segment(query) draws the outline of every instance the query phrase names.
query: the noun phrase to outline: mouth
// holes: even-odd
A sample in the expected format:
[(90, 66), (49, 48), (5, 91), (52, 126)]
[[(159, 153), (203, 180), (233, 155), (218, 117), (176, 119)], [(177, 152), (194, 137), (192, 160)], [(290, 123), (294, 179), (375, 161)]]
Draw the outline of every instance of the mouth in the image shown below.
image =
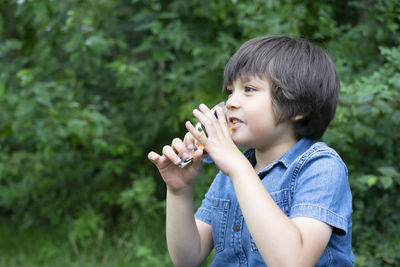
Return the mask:
[(233, 129), (235, 129), (243, 123), (243, 121), (235, 117), (229, 117), (229, 127)]

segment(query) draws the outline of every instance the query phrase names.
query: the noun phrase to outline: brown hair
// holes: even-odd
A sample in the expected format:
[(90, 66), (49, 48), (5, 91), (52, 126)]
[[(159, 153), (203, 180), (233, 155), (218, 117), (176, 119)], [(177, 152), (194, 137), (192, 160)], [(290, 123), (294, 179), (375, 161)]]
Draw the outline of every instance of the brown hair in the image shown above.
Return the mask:
[(298, 138), (307, 137), (316, 140), (321, 138), (335, 114), (337, 105), (340, 86), (339, 78), (334, 64), (328, 55), (320, 48), (304, 40), (283, 36), (267, 36), (249, 40), (241, 46), (237, 52), (233, 55), (225, 66), (223, 90), (226, 91), (228, 86), (232, 85), (236, 79), (246, 80), (250, 77), (257, 77), (267, 79), (270, 84), (274, 114), (278, 124), (291, 119), (297, 115), (303, 115), (302, 119), (297, 120), (295, 124), (295, 132)]

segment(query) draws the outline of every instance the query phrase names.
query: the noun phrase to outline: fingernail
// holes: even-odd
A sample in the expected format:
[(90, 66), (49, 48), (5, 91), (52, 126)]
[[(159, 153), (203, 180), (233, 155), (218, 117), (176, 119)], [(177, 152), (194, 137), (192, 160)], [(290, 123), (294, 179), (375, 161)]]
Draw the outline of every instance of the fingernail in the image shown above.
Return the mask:
[(194, 149), (194, 145), (192, 144), (190, 144), (186, 147), (190, 150), (193, 150)]
[(182, 154), (183, 161), (184, 160), (186, 160), (189, 156), (189, 154), (185, 152)]

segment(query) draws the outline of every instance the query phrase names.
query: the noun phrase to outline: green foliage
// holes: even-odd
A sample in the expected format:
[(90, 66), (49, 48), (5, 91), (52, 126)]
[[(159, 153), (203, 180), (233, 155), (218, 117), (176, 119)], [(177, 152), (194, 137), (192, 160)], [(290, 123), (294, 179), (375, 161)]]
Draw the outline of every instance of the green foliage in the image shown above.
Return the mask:
[[(0, 214), (7, 222), (16, 224), (21, 231), (48, 226), (59, 226), (64, 230), (71, 257), (83, 263), (83, 251), (95, 254), (88, 262), (109, 263), (94, 250), (92, 244), (115, 238), (119, 248), (126, 246), (121, 255), (130, 249), (134, 251), (129, 259), (146, 266), (168, 266), (164, 235), (164, 184), (157, 171), (146, 158), (149, 150), (159, 151), (175, 137), (184, 135), (183, 121), (192, 120), (191, 111), (200, 103), (215, 104), (224, 98), (220, 92), (223, 68), (230, 55), (245, 41), (256, 36), (271, 34), (284, 34), (305, 37), (327, 49), (336, 62), (342, 81), (342, 92), (336, 118), (323, 139), (337, 149), (348, 165), (354, 201), (353, 241), (357, 266), (394, 265), (399, 262), (399, 214), (400, 202), (396, 197), (400, 191), (399, 141), (400, 107), (400, 48), (399, 29), (400, 3), (395, 0), (373, 1), (291, 1), (182, 0), (152, 1), (122, 0), (55, 1), (51, 0), (0, 1), (0, 104), (2, 108), (0, 123)], [(213, 166), (206, 166), (195, 188), (197, 207), (216, 170)], [(50, 249), (42, 255), (60, 255)], [(53, 258), (44, 256), (38, 265)]]
[(390, 48), (380, 47), (385, 61), (375, 72), (368, 76), (364, 76), (349, 85), (345, 85), (342, 91), (341, 101), (335, 121), (325, 138), (329, 142), (333, 143), (346, 162), (349, 168), (351, 186), (353, 190), (354, 228), (353, 242), (355, 245), (358, 262), (361, 266), (373, 266), (398, 263), (400, 259), (398, 251), (400, 251), (398, 226), (400, 222), (400, 202), (397, 197), (400, 189), (400, 167), (398, 160), (400, 153), (400, 134), (397, 130), (400, 124), (400, 46)]

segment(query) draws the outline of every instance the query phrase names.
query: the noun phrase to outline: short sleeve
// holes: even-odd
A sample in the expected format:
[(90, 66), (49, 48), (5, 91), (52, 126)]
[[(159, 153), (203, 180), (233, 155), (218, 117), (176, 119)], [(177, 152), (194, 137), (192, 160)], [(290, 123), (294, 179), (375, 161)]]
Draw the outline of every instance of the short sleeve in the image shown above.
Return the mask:
[(321, 151), (317, 151), (308, 156), (305, 160), (299, 162), (298, 173), (292, 183), (293, 192), (292, 193), (292, 202), (290, 212), (290, 217), (292, 218), (301, 216), (314, 218), (324, 222), (334, 227), (334, 231), (340, 234), (344, 234), (348, 232), (349, 226), (351, 224), (352, 204), (352, 198), (348, 180), (348, 174), (346, 166), (339, 156), (334, 151), (326, 150)]
[(206, 193), (204, 198), (200, 206), (197, 210), (195, 214), (195, 218), (200, 220), (206, 223), (211, 225), (212, 211), (213, 202), (214, 204), (213, 198), (214, 200), (217, 195), (218, 197), (218, 191), (217, 187), (218, 187), (223, 177), (223, 173), (220, 171), (216, 176), (213, 181), (209, 188), (208, 192)]
[(202, 200), (202, 204), (201, 205), (197, 210), (195, 214), (195, 218), (204, 222), (210, 225), (211, 225), (211, 206), (209, 200), (208, 198), (207, 200), (207, 194), (206, 197)]

